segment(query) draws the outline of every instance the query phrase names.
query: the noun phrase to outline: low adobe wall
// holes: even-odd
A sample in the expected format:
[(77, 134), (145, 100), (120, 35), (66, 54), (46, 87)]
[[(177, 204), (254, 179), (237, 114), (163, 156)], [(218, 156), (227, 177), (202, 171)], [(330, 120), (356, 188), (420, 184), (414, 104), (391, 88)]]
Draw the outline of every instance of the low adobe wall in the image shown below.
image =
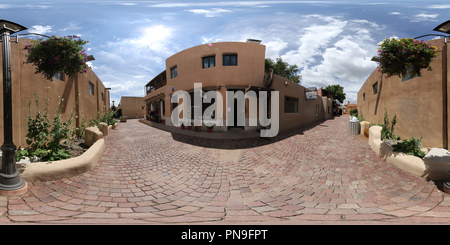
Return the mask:
[[(101, 136), (95, 139), (89, 149), (80, 156), (68, 159), (50, 162), (40, 162), (20, 164), (22, 169), (25, 169), (20, 173), (20, 177), (27, 181), (50, 181), (73, 177), (84, 173), (95, 167), (105, 149), (105, 144), (102, 133), (97, 128), (93, 127), (93, 133), (97, 133)], [(107, 127), (108, 131), (118, 126), (117, 122), (115, 125), (111, 125)]]
[(383, 159), (389, 163), (399, 168), (404, 171), (419, 177), (426, 178), (433, 180), (444, 180), (448, 178), (450, 169), (450, 163), (439, 162), (427, 159), (423, 159), (400, 152), (394, 152), (393, 147), (381, 141), (381, 133), (382, 127), (378, 126), (372, 126), (369, 130), (369, 144), (372, 150), (373, 150)]
[(102, 154), (105, 148), (104, 139), (99, 139), (84, 153), (80, 156), (73, 158), (58, 161), (48, 162), (41, 162), (20, 164), (24, 167), (24, 171), (19, 175), (26, 181), (49, 181), (58, 180), (75, 176), (86, 172), (92, 169), (96, 165)]

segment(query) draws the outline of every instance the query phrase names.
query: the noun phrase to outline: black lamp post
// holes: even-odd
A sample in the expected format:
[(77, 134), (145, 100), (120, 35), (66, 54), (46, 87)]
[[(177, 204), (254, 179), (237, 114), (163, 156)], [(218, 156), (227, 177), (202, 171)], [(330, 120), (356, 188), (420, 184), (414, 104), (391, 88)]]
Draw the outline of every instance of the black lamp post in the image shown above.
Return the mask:
[(10, 35), (28, 28), (10, 21), (1, 19), (0, 22), (0, 30), (2, 45), (3, 84), (3, 97), (4, 131), (4, 142), (1, 147), (2, 153), (2, 168), (0, 174), (0, 190), (7, 191), (12, 191), (20, 189), (24, 187), (26, 183), (23, 179), (19, 177), (19, 172), (16, 168), (16, 164), (15, 155), (16, 147), (13, 142), (12, 111), (12, 102), (11, 79), (11, 56)]

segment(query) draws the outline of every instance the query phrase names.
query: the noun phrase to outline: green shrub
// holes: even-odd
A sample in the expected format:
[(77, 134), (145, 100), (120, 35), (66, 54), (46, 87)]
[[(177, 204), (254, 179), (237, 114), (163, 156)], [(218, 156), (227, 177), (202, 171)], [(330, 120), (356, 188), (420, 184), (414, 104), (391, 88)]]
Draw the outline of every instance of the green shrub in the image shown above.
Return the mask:
[(389, 123), (389, 119), (386, 107), (386, 104), (385, 106), (384, 122), (382, 126), (381, 138), (384, 139), (391, 139), (396, 140), (394, 139), (399, 139), (399, 136), (397, 136), (393, 133), (394, 127), (396, 123), (396, 111), (391, 123)]
[(114, 117), (116, 116), (116, 112), (115, 111), (109, 110), (110, 111), (106, 111), (100, 119), (100, 122), (103, 122), (107, 124), (108, 125), (113, 125), (117, 122), (116, 121)]
[(411, 155), (416, 156), (422, 158), (425, 156), (425, 153), (420, 149), (421, 143), (422, 138), (418, 139), (414, 137), (414, 135), (413, 134), (411, 139), (405, 139), (404, 141), (397, 144), (393, 146), (393, 151), (398, 152), (402, 152), (406, 154), (407, 155)]
[(357, 117), (358, 115), (358, 111), (355, 107), (355, 109), (350, 110), (350, 114), (353, 118), (353, 116)]
[(78, 98), (72, 113), (67, 118), (66, 122), (62, 122), (61, 117), (62, 104), (64, 100), (59, 101), (58, 108), (54, 118), (51, 123), (48, 118), (49, 88), (47, 88), (47, 98), (46, 107), (43, 114), (39, 111), (39, 97), (34, 93), (36, 107), (37, 109), (36, 115), (33, 117), (31, 113), (31, 103), (29, 100), (28, 130), (26, 142), (30, 147), (29, 149), (19, 150), (16, 153), (16, 161), (19, 161), (22, 156), (30, 157), (35, 156), (53, 161), (56, 160), (66, 159), (70, 157), (70, 153), (64, 149), (60, 142), (74, 136), (76, 130), (71, 128), (75, 115), (76, 109), (78, 105)]

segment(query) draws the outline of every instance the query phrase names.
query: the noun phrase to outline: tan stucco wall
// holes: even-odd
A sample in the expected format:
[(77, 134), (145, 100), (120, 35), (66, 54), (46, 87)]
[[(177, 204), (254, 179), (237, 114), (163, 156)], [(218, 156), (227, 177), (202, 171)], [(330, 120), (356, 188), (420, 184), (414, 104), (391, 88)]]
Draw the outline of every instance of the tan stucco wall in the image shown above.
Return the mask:
[[(431, 63), (432, 71), (422, 70), (422, 77), (413, 78), (404, 82), (398, 76), (385, 79), (385, 75), (378, 73), (378, 68), (370, 75), (359, 91), (357, 97), (357, 105), (358, 113), (363, 115), (366, 121), (377, 123), (383, 123), (385, 108), (385, 104), (387, 110), (390, 122), (397, 111), (397, 122), (394, 128), (394, 134), (399, 135), (403, 138), (410, 138), (412, 134), (417, 137), (423, 137), (422, 144), (428, 147), (444, 147), (443, 133), (444, 131), (444, 109), (443, 105), (442, 62), (443, 54), (441, 52), (444, 44), (442, 39), (429, 41), (430, 44), (435, 45), (440, 53)], [(372, 85), (378, 82), (378, 93), (373, 95)], [(365, 101), (362, 97), (365, 92)]]
[(139, 118), (143, 118), (144, 116), (144, 109), (141, 108), (144, 106), (144, 102), (143, 97), (128, 97), (122, 96), (120, 102), (120, 107), (118, 108), (122, 109), (122, 116), (126, 116), (129, 118), (136, 118), (136, 112)]
[[(28, 101), (31, 101), (31, 112), (34, 117), (36, 110), (33, 93), (36, 92), (40, 103), (39, 108), (42, 113), (45, 110), (47, 94), (46, 87), (49, 87), (49, 120), (52, 121), (58, 105), (58, 95), (64, 99), (64, 104), (61, 117), (64, 121), (73, 110), (77, 97), (80, 93), (78, 118), (74, 121), (73, 126), (79, 125), (81, 121), (81, 111), (89, 118), (104, 107), (109, 109), (109, 93), (100, 80), (92, 70), (88, 69), (86, 73), (79, 74), (74, 78), (68, 78), (68, 76), (64, 76), (64, 81), (56, 80), (51, 81), (46, 79), (40, 74), (35, 74), (35, 67), (30, 64), (25, 64), (27, 50), (22, 50), (25, 45), (31, 44), (31, 40), (27, 39), (20, 39), (19, 43), (11, 42), (11, 56), (12, 70), (11, 74), (12, 82), (13, 104), (13, 141), (16, 147), (26, 147), (26, 135), (28, 131)], [(3, 106), (0, 106), (0, 142), (3, 142)], [(94, 95), (89, 94), (89, 81), (94, 85)], [(0, 94), (3, 95), (3, 86), (0, 86)], [(103, 91), (104, 97), (103, 102), (100, 98)], [(2, 77), (2, 69), (0, 69), (0, 77)], [(0, 58), (0, 64), (3, 62)]]
[[(272, 86), (272, 88), (279, 92), (279, 111), (280, 131), (286, 130), (317, 121), (328, 119), (332, 114), (327, 112), (327, 107), (329, 106), (331, 112), (331, 99), (327, 99), (326, 97), (317, 96), (317, 100), (305, 100), (305, 87), (280, 76), (274, 74), (274, 80)], [(298, 99), (298, 113), (285, 113), (285, 96)], [(316, 118), (317, 110), (317, 105), (319, 108), (319, 114)], [(287, 80), (288, 85), (284, 85)]]

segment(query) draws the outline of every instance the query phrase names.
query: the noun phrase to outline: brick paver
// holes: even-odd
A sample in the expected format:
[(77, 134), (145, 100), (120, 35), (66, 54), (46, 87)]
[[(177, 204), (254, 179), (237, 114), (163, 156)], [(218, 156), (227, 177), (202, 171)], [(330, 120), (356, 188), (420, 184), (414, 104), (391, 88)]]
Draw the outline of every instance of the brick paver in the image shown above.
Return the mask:
[(106, 149), (96, 167), (87, 173), (68, 179), (53, 181), (29, 183), (29, 192), (21, 197), (0, 197), (0, 222), (97, 223), (173, 223), (228, 224), (254, 222), (262, 224), (302, 224), (316, 222), (366, 222), (389, 224), (393, 222), (404, 223), (441, 223), (450, 221), (450, 196), (440, 190), (442, 184), (416, 177), (402, 171), (379, 158), (369, 147), (365, 137), (348, 135), (348, 117), (337, 117), (330, 120), (279, 134), (273, 141), (264, 138), (244, 139), (210, 139), (194, 137), (162, 131), (134, 120), (122, 123), (105, 138)]

